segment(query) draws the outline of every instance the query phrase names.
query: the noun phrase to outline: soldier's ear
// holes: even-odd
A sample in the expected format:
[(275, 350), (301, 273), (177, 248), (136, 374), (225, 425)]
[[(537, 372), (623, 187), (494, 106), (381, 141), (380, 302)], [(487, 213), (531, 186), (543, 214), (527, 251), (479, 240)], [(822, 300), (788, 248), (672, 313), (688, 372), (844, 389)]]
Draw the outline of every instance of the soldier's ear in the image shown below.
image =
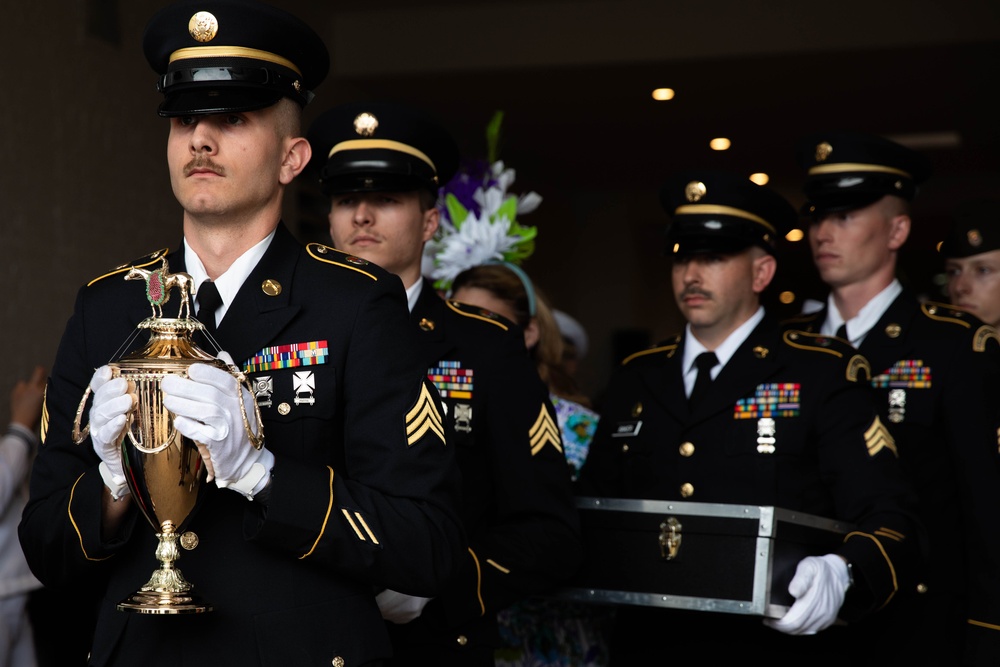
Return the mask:
[(758, 294), (762, 293), (771, 282), (776, 272), (776, 260), (774, 256), (768, 253), (764, 253), (754, 259), (752, 263), (752, 280), (751, 282), (754, 293)]

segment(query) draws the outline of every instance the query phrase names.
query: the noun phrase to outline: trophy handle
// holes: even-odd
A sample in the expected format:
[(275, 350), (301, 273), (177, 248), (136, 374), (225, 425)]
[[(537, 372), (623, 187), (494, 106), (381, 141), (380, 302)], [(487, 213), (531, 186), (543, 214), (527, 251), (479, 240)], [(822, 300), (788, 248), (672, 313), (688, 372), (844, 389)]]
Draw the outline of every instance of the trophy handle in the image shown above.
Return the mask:
[(252, 401), (255, 419), (258, 426), (258, 433), (254, 434), (253, 430), (249, 422), (247, 410), (242, 389), (245, 388), (253, 395), (253, 389), (245, 375), (234, 366), (230, 366), (230, 370), (235, 376), (240, 387), (239, 396), (241, 414), (245, 431), (251, 444), (255, 449), (260, 450), (264, 444), (264, 438), (262, 416), (256, 400)]
[(72, 436), (74, 443), (78, 445), (82, 443), (89, 435), (90, 424), (89, 423), (81, 430), (81, 424), (82, 416), (87, 400), (91, 393), (91, 388), (89, 383), (77, 410), (74, 421)]
[(177, 438), (177, 430), (172, 425), (163, 444), (147, 447), (143, 444), (141, 434), (137, 438), (135, 434), (135, 429), (131, 428), (134, 422), (130, 413), (126, 427), (129, 439), (134, 447), (141, 452), (151, 454), (160, 452), (167, 448)]

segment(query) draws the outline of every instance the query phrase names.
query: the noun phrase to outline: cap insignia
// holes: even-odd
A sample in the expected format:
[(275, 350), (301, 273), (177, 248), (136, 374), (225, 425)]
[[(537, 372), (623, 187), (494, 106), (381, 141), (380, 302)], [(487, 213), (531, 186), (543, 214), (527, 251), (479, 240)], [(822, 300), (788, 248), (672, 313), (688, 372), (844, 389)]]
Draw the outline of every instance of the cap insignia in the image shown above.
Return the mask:
[(214, 15), (206, 11), (199, 11), (190, 18), (188, 28), (190, 34), (196, 41), (204, 43), (210, 41), (216, 37), (219, 27), (218, 21)]
[(354, 118), (354, 128), (357, 134), (364, 137), (369, 137), (373, 136), (379, 124), (378, 119), (372, 114), (368, 112), (363, 112)]
[(708, 191), (704, 183), (699, 181), (692, 181), (685, 186), (685, 198), (690, 202), (696, 202), (702, 199)]
[(898, 180), (896, 181), (895, 181), (893, 185), (896, 190), (902, 190), (903, 186), (903, 185), (902, 181)]
[(816, 146), (815, 155), (815, 160), (818, 162), (824, 162), (830, 155), (833, 151), (832, 145), (828, 142), (822, 142)]
[(982, 243), (982, 237), (980, 231), (976, 229), (972, 229), (967, 232), (967, 237), (969, 245), (973, 247), (979, 247)]
[(292, 85), (296, 92), (301, 93), (302, 91), (302, 85), (300, 81), (299, 80), (295, 80)]

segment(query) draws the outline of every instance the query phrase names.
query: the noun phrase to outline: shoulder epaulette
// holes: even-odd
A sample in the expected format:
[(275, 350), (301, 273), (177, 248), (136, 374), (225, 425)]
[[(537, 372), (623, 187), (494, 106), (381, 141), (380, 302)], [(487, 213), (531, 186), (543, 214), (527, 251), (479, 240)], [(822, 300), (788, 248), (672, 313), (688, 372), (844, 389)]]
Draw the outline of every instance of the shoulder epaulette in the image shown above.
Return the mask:
[(647, 356), (652, 354), (665, 353), (668, 358), (673, 356), (681, 342), (681, 335), (674, 336), (654, 345), (649, 348), (633, 353), (622, 360), (621, 365), (624, 366), (637, 358)]
[(328, 246), (314, 242), (306, 245), (307, 252), (312, 258), (321, 262), (344, 268), (350, 269), (377, 281), (379, 277), (363, 268), (372, 265), (369, 261)]
[(487, 309), (450, 299), (446, 299), (446, 304), (449, 309), (462, 316), (476, 320), (487, 322), (507, 331), (509, 328), (502, 317), (496, 313)]
[(160, 261), (166, 256), (169, 250), (166, 247), (132, 261), (119, 265), (110, 271), (99, 276), (86, 283), (88, 287), (105, 278), (125, 272), (132, 268), (144, 268)]
[(849, 381), (856, 382), (860, 379), (865, 382), (870, 379), (872, 374), (870, 365), (866, 358), (862, 355), (848, 342), (838, 337), (812, 333), (799, 330), (789, 330), (784, 332), (782, 337), (785, 344), (791, 347), (808, 351), (825, 353), (840, 359), (847, 359), (845, 375)]
[(921, 311), (927, 317), (934, 320), (945, 322), (950, 322), (971, 329), (973, 325), (974, 317), (970, 311), (953, 305), (929, 301), (921, 302)]

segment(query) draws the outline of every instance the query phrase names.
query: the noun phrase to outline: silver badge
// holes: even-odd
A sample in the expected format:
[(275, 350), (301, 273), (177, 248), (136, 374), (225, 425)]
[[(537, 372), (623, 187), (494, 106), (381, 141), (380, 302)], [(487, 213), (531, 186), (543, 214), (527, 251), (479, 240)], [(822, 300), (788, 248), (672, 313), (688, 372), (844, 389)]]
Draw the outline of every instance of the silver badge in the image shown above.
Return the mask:
[(273, 380), (271, 376), (259, 376), (252, 379), (252, 386), (254, 395), (258, 405), (262, 407), (272, 407)]
[(775, 442), (776, 424), (774, 418), (762, 418), (758, 420), (757, 431), (758, 435), (757, 442), (757, 452), (764, 454), (773, 454), (775, 451)]
[(889, 413), (888, 416), (890, 422), (898, 424), (904, 420), (905, 415), (906, 397), (906, 393), (904, 389), (891, 389), (888, 394)]
[(296, 395), (293, 402), (297, 405), (306, 404), (315, 405), (315, 397), (312, 395), (315, 390), (315, 374), (311, 371), (294, 372), (293, 379), (293, 388)]
[(455, 404), (455, 431), (471, 432), (472, 430), (471, 424), (472, 416), (472, 406), (468, 404)]

